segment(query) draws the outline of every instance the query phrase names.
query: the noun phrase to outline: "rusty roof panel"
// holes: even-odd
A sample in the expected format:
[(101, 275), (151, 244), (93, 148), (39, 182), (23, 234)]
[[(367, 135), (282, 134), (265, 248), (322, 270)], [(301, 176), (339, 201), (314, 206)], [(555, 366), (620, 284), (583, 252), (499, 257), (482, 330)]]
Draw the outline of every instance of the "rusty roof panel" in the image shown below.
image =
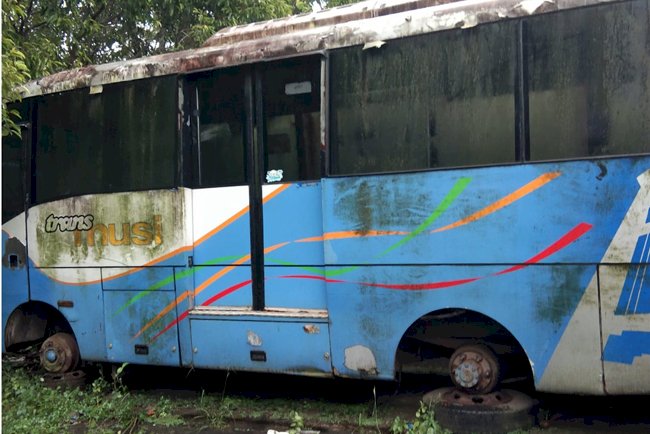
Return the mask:
[[(456, 28), (465, 28), (509, 18), (524, 16), (600, 3), (612, 0), (465, 0), (393, 13), (335, 24), (303, 28), (299, 30), (256, 38), (226, 39), (232, 42), (137, 59), (92, 66), (61, 72), (29, 83), (23, 87), (25, 97), (170, 74), (180, 74), (323, 51), (347, 46), (360, 45), (403, 37)], [(430, 0), (402, 1), (393, 7), (398, 8), (405, 4), (425, 3)]]
[(437, 5), (460, 0), (370, 0), (320, 11), (257, 23), (236, 26), (225, 28), (217, 32), (204, 43), (203, 47), (222, 45), (247, 40), (258, 39), (276, 35), (285, 34), (307, 29), (342, 24), (347, 22), (383, 16)]

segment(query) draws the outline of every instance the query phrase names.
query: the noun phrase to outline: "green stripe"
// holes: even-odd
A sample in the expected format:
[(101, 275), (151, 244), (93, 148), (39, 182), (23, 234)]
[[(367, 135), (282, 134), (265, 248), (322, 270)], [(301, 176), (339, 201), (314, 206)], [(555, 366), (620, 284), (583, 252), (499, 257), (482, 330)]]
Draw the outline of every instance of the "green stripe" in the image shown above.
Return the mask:
[[(115, 312), (111, 317), (115, 317), (129, 307), (154, 291), (161, 288), (170, 283), (174, 283), (174, 277), (178, 280), (185, 278), (208, 266), (215, 265), (225, 262), (233, 262), (243, 257), (239, 256), (224, 256), (207, 261), (204, 265), (198, 266), (172, 276), (166, 278), (152, 285), (148, 288), (137, 294)], [(228, 263), (224, 264), (224, 266), (231, 265)]]
[(460, 178), (442, 201), (429, 217), (412, 232), (391, 246), (376, 257), (378, 258), (383, 256), (412, 240), (416, 236), (423, 232), (435, 222), (449, 207), (464, 190), (471, 181), (471, 178)]

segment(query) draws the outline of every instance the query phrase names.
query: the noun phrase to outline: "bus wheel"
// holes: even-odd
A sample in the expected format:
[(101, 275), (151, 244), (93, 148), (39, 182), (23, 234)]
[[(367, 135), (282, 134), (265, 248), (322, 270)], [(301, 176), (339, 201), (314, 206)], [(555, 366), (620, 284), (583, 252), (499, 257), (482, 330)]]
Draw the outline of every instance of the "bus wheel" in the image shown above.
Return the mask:
[(492, 392), (498, 384), (499, 378), (499, 364), (496, 355), (487, 347), (483, 345), (463, 345), (457, 349), (452, 355), (450, 359), (449, 368), (451, 379), (455, 386), (468, 393), (484, 394)]
[(41, 365), (47, 372), (54, 373), (65, 373), (73, 370), (79, 362), (80, 356), (78, 346), (74, 337), (70, 334), (61, 332), (53, 335), (46, 339), (43, 343), (40, 350), (40, 361)]
[(424, 395), (423, 402), (430, 405), (434, 412), (436, 421), (444, 428), (457, 434), (474, 433), (504, 433), (529, 429), (534, 426), (537, 401), (518, 391), (506, 389), (482, 395), (471, 394), (453, 387), (447, 387), (432, 391)]

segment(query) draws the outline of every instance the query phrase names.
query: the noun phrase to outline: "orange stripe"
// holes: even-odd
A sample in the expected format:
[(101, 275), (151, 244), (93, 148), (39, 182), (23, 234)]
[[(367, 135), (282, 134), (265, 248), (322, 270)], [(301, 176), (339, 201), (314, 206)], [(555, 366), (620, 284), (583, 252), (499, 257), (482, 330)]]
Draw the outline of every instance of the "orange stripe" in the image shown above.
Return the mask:
[(322, 236), (313, 237), (301, 239), (295, 242), (317, 242), (329, 240), (352, 238), (367, 237), (379, 236), (392, 235), (408, 235), (410, 232), (394, 231), (369, 231), (365, 232), (353, 231), (343, 231), (339, 232), (335, 232), (327, 233)]
[[(237, 213), (232, 216), (222, 224), (215, 228), (195, 242), (193, 246), (185, 246), (181, 247), (145, 264), (107, 278), (83, 282), (68, 282), (56, 279), (50, 276), (51, 279), (58, 283), (74, 286), (90, 285), (108, 281), (129, 275), (138, 271), (145, 267), (152, 266), (178, 254), (187, 251), (192, 250), (195, 246), (200, 244), (210, 237), (222, 230), (246, 213), (249, 209), (249, 207), (245, 207)], [(288, 188), (292, 184), (287, 184), (280, 187), (268, 195), (263, 199), (263, 203), (265, 203), (276, 196), (280, 193)]]
[(242, 216), (248, 212), (249, 207), (247, 206), (229, 218), (224, 222), (197, 240), (194, 244), (195, 247), (222, 230), (237, 220)]
[[(194, 289), (195, 296), (201, 292), (212, 283), (234, 269), (234, 265), (238, 265), (243, 263), (250, 259), (250, 254), (237, 260), (230, 266), (223, 269)], [(188, 296), (189, 290), (166, 307), (140, 330), (136, 334), (132, 339), (136, 338), (149, 328), (156, 322), (169, 312)], [(209, 237), (213, 235), (221, 230), (243, 215), (248, 210), (248, 206), (230, 218), (225, 222), (211, 231), (196, 242), (195, 245), (199, 244)], [(280, 187), (268, 195), (263, 200), (263, 204), (276, 196), (283, 191), (290, 187), (291, 184), (287, 184)], [(264, 254), (290, 243), (285, 242), (265, 249)]]
[(234, 264), (223, 269), (211, 276), (211, 277), (195, 288), (194, 293), (195, 296), (202, 292), (206, 288), (211, 284), (223, 276), (231, 271), (236, 268), (235, 266), (243, 263), (250, 259), (250, 255), (246, 255), (233, 263)]
[[(223, 223), (212, 230), (203, 236), (194, 243), (195, 247), (222, 230), (231, 224), (249, 211), (249, 206), (246, 206), (238, 212), (232, 216)], [(281, 186), (265, 197), (263, 199), (263, 203), (265, 203), (280, 193), (288, 188), (291, 184), (287, 184)]]
[(166, 307), (155, 317), (151, 320), (130, 339), (133, 340), (140, 336), (146, 330), (168, 313), (187, 297), (188, 297), (191, 291), (186, 291), (175, 300), (175, 301), (171, 303)]
[(477, 220), (497, 211), (498, 210), (507, 206), (527, 195), (554, 179), (562, 174), (559, 172), (550, 172), (540, 176), (534, 180), (519, 189), (497, 201), (467, 217), (451, 224), (434, 230), (430, 233), (434, 233), (456, 228)]
[[(201, 292), (208, 286), (235, 268), (235, 265), (239, 265), (249, 260), (251, 256), (247, 255), (243, 257), (232, 263), (232, 265), (225, 268), (220, 271), (212, 276), (207, 280), (197, 287), (194, 291), (195, 296)], [(270, 247), (264, 250), (265, 254), (269, 252), (277, 249), (289, 243), (285, 242)]]
[(273, 198), (291, 186), (293, 184), (284, 184), (279, 187), (275, 190), (263, 198), (263, 203), (266, 203)]
[[(250, 259), (250, 255), (247, 255), (232, 263), (232, 265), (225, 268), (216, 273), (200, 285), (194, 289), (194, 294), (195, 296), (199, 294), (211, 284), (237, 267), (234, 266), (244, 263)], [(132, 339), (136, 338), (173, 309), (176, 306), (187, 297), (190, 291), (187, 291), (166, 307), (155, 317), (140, 330)], [(289, 244), (289, 242), (283, 242), (267, 248), (264, 251), (265, 254)]]
[(286, 245), (292, 243), (290, 242), (284, 242), (265, 248), (264, 250), (264, 254), (266, 254), (285, 246)]

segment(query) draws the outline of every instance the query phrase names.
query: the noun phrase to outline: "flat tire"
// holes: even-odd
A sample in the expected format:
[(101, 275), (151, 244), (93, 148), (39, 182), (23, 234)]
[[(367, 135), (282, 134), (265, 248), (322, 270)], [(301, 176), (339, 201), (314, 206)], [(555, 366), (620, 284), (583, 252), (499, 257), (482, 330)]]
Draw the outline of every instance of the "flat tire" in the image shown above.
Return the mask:
[(458, 434), (474, 433), (479, 434), (494, 434), (529, 429), (535, 424), (535, 412), (537, 401), (518, 391), (505, 389), (485, 394), (472, 394), (454, 387), (448, 387), (435, 390), (424, 395), (423, 401), (432, 407), (437, 422), (444, 428)]

